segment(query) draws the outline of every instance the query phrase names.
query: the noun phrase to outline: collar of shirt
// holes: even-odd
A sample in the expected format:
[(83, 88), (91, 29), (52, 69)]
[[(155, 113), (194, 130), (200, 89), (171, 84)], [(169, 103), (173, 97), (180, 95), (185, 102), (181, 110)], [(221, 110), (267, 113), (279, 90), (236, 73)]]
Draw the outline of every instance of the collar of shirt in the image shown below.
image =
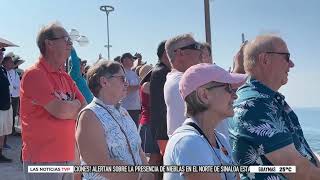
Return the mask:
[(42, 65), (47, 72), (52, 72), (50, 73), (55, 72), (57, 73), (62, 71), (60, 67), (58, 70), (53, 69), (50, 64), (46, 61), (44, 57), (40, 57), (39, 60), (39, 64)]
[(259, 81), (250, 76), (249, 76), (245, 84), (239, 88), (237, 93), (239, 98), (238, 99), (244, 100), (252, 98), (265, 98), (270, 100), (271, 101), (275, 98), (279, 102), (283, 104), (284, 104), (285, 97), (280, 93), (275, 91), (274, 91)]

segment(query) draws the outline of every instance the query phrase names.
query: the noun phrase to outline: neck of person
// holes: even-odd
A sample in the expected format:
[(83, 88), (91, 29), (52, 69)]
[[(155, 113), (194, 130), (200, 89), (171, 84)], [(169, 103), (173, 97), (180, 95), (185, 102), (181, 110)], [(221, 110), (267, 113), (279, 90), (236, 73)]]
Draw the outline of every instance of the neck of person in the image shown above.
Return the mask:
[(7, 72), (11, 70), (12, 68), (3, 67), (5, 68)]
[(114, 97), (110, 95), (112, 93), (106, 93), (100, 92), (98, 96), (98, 99), (102, 101), (105, 105), (114, 105), (114, 106), (118, 104), (119, 101), (114, 98)]
[[(64, 62), (67, 60), (65, 59), (66, 60), (61, 60), (61, 57), (60, 57), (53, 55), (49, 56), (47, 55), (43, 55), (43, 56), (48, 64), (55, 70), (58, 71), (62, 66), (63, 68)], [(62, 64), (59, 62), (63, 62)]]
[(276, 92), (278, 92), (278, 90), (279, 90), (281, 86), (276, 85), (274, 81), (269, 79), (268, 76), (259, 74), (249, 74), (251, 77), (257, 80), (264, 85)]
[(171, 65), (168, 59), (163, 58), (159, 61), (162, 63), (168, 68), (171, 69), (172, 66)]
[(183, 69), (179, 63), (178, 65), (175, 61), (172, 65), (171, 71), (185, 72), (183, 71), (185, 71), (184, 68)]
[(127, 71), (130, 71), (131, 69), (131, 67), (125, 67), (124, 65), (124, 69)]
[(218, 121), (219, 117), (217, 117), (214, 113), (210, 113), (208, 110), (197, 114), (194, 116), (194, 120), (196, 121), (200, 128), (207, 137), (213, 147), (217, 148), (217, 145), (214, 130), (217, 126), (220, 121)]

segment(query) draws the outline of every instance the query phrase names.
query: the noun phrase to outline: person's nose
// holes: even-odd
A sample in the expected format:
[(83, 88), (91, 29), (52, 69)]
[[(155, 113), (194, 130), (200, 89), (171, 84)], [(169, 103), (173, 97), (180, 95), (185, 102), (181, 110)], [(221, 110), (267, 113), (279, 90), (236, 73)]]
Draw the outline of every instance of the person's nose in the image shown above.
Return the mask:
[(128, 81), (124, 81), (124, 86), (126, 87), (130, 86), (129, 85)]
[(73, 46), (73, 43), (70, 38), (67, 42), (67, 43), (69, 46)]
[(238, 98), (238, 97), (236, 93), (236, 90), (234, 90), (232, 94), (233, 101), (234, 100)]
[(291, 59), (289, 61), (289, 67), (292, 68), (295, 66), (295, 65)]

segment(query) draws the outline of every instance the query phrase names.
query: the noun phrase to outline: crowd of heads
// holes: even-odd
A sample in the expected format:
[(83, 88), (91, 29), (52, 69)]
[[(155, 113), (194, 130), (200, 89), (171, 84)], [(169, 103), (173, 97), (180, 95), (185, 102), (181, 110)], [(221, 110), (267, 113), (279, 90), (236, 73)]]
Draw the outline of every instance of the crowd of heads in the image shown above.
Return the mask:
[[(259, 35), (253, 40), (244, 42), (235, 56), (233, 62), (232, 72), (229, 72), (218, 66), (213, 59), (213, 51), (210, 43), (202, 43), (198, 41), (190, 34), (182, 34), (159, 42), (156, 52), (159, 61), (157, 65), (164, 64), (170, 73), (166, 77), (166, 84), (162, 86), (165, 101), (167, 109), (174, 108), (176, 104), (165, 98), (174, 96), (178, 93), (182, 96), (172, 100), (178, 102), (180, 99), (185, 105), (184, 117), (200, 119), (200, 126), (204, 124), (212, 125), (210, 123), (202, 122), (212, 120), (217, 122), (212, 122), (215, 126), (226, 118), (231, 117), (235, 114), (233, 103), (238, 97), (236, 93), (237, 89), (245, 82), (247, 77), (256, 79), (269, 88), (277, 92), (279, 88), (288, 82), (288, 73), (294, 65), (291, 59), (288, 48), (284, 40), (278, 36), (272, 35)], [(80, 71), (86, 78), (87, 85), (94, 97), (110, 101), (112, 105), (123, 103), (130, 93), (141, 96), (145, 83), (148, 83), (148, 91), (150, 91), (150, 83), (154, 69), (153, 65), (146, 61), (144, 62), (140, 53), (131, 54), (130, 51), (117, 56), (112, 60), (99, 57), (98, 61), (91, 66), (87, 65), (88, 61), (80, 58)], [(52, 23), (41, 28), (37, 36), (36, 41), (40, 51), (41, 56), (47, 60), (52, 67), (58, 69), (64, 66), (66, 61), (69, 57), (73, 47), (72, 41), (67, 31), (58, 23)], [(7, 70), (17, 68), (23, 61), (17, 56), (10, 54), (4, 56), (4, 47), (0, 48), (1, 63)], [(176, 77), (169, 79), (172, 73), (176, 73)], [(167, 122), (169, 122), (170, 114), (168, 111), (167, 118)], [(127, 109), (130, 116), (133, 110)], [(178, 110), (174, 109), (174, 113), (179, 113)], [(134, 75), (127, 75), (134, 71)], [(139, 106), (138, 110), (140, 114), (141, 107)], [(139, 82), (132, 83), (135, 79)], [(174, 92), (171, 90), (178, 90), (179, 92)], [(174, 135), (168, 132), (168, 136)], [(183, 124), (179, 122), (179, 127)]]

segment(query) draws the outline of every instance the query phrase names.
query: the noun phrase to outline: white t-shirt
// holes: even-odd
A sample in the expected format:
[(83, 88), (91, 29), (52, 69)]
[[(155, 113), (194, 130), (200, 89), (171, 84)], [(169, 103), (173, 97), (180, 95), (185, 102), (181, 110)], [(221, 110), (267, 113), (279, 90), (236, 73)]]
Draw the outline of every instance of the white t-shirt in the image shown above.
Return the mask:
[[(173, 132), (179, 127), (180, 127), (187, 117), (183, 114), (185, 114), (185, 103), (181, 96), (179, 92), (179, 83), (182, 77), (183, 73), (176, 70), (173, 70), (167, 74), (166, 81), (164, 87), (164, 97), (167, 109), (167, 133), (169, 137), (170, 138)], [(228, 128), (228, 122), (229, 121), (225, 120), (219, 124), (216, 130), (223, 134), (229, 139)]]
[(170, 137), (177, 128), (180, 127), (186, 118), (184, 115), (185, 109), (184, 101), (181, 96), (179, 92), (179, 83), (182, 77), (183, 73), (176, 70), (173, 70), (167, 74), (166, 81), (164, 87), (164, 98), (167, 108), (167, 133), (169, 137)]
[[(133, 92), (129, 92), (127, 96), (121, 101), (122, 105), (121, 106), (125, 108), (127, 110), (140, 110), (141, 108), (141, 106), (139, 94), (139, 90), (137, 90)], [(125, 75), (129, 84), (130, 87), (130, 85), (132, 86), (139, 85), (139, 82), (140, 80), (138, 76), (134, 71), (130, 70), (125, 70)]]
[(10, 89), (11, 98), (12, 97), (19, 97), (20, 95), (20, 77), (17, 72), (13, 69), (12, 69), (8, 71), (7, 72), (8, 79), (10, 83), (9, 89)]

